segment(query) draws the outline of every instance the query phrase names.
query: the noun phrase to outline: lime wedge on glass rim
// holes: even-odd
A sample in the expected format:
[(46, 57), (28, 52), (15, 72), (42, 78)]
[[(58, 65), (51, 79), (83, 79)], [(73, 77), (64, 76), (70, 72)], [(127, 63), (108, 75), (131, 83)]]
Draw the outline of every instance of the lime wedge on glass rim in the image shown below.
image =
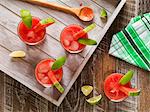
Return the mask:
[(131, 78), (132, 80), (133, 74), (134, 72), (131, 70), (129, 71), (121, 78), (119, 82), (121, 85), (126, 85), (129, 81), (130, 83)]
[(82, 93), (86, 96), (87, 96), (92, 92), (93, 88), (92, 86), (86, 85), (84, 86), (82, 86), (81, 89)]
[(100, 96), (95, 96), (86, 100), (89, 104), (94, 105), (98, 103), (100, 103), (98, 102), (102, 99), (102, 95), (98, 95)]
[(57, 59), (56, 60), (53, 64), (51, 68), (52, 70), (56, 70), (61, 68), (64, 64), (66, 61), (66, 56), (62, 56), (64, 57), (61, 57)]
[(22, 9), (20, 12), (21, 17), (24, 24), (29, 28), (33, 27), (32, 26), (32, 18), (31, 14), (29, 10)]

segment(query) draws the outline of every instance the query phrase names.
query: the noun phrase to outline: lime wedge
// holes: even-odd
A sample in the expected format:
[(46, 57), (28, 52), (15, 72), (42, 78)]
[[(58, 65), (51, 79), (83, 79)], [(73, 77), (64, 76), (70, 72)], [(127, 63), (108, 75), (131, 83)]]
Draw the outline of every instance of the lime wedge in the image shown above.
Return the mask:
[(62, 57), (61, 57), (56, 60), (53, 64), (51, 68), (52, 70), (56, 70), (62, 67), (64, 64), (66, 60), (66, 56)]
[(27, 27), (30, 28), (32, 27), (32, 18), (31, 14), (29, 10), (24, 10), (23, 8), (20, 12), (22, 20)]
[(25, 57), (26, 53), (23, 51), (14, 51), (8, 55), (11, 57), (16, 58)]
[(94, 23), (90, 25), (83, 29), (84, 32), (86, 33), (90, 31), (96, 27), (96, 24)]
[(41, 25), (49, 24), (50, 23), (54, 23), (56, 21), (52, 18), (45, 18), (47, 19), (43, 19), (40, 21)]
[(107, 13), (105, 9), (103, 8), (100, 12), (100, 17), (103, 19), (107, 19)]
[(131, 70), (129, 71), (121, 78), (119, 82), (121, 85), (125, 85), (132, 79), (133, 75), (134, 72)]
[(82, 87), (81, 86), (81, 90), (84, 95), (87, 96), (92, 92), (93, 88), (94, 87), (86, 85)]
[(84, 38), (79, 38), (78, 41), (80, 44), (87, 45), (97, 45), (97, 42), (95, 40)]
[(101, 101), (102, 95), (98, 95), (100, 96), (97, 96), (90, 98), (86, 100), (89, 104), (94, 105), (98, 103), (99, 103), (100, 99)]

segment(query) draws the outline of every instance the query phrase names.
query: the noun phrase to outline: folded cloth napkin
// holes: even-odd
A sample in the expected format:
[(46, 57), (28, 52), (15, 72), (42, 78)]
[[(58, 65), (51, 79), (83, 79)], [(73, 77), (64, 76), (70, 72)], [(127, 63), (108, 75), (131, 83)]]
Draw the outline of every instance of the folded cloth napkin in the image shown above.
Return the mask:
[(131, 20), (129, 24), (121, 31), (114, 35), (113, 36), (110, 48), (109, 53), (110, 54), (121, 59), (126, 61), (130, 63), (146, 70), (150, 71), (150, 13), (145, 13), (147, 14), (143, 14), (132, 19)]

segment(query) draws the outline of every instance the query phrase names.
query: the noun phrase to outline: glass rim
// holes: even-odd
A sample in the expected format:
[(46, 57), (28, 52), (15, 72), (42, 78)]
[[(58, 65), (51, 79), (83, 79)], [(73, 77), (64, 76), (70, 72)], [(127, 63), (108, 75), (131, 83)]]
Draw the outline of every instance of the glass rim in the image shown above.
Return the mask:
[[(17, 31), (18, 36), (25, 44), (30, 45), (36, 45), (41, 43), (45, 40), (46, 36), (46, 28), (45, 28), (43, 37), (42, 38), (42, 39), (36, 42), (28, 42), (23, 39), (20, 34), (19, 31), (20, 24), (24, 22), (21, 20), (20, 20), (19, 24), (18, 22)], [(32, 18), (36, 18), (40, 20), (42, 20), (38, 17), (32, 16)]]

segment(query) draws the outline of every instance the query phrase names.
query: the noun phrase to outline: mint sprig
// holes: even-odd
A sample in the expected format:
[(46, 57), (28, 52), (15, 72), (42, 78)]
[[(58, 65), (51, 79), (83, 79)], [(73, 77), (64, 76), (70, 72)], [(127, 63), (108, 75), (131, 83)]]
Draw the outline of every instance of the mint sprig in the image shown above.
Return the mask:
[(80, 44), (87, 45), (97, 45), (97, 42), (94, 40), (86, 38), (79, 38), (78, 41)]
[(32, 18), (31, 14), (29, 10), (22, 9), (20, 12), (21, 17), (24, 24), (29, 28), (33, 27), (32, 26)]
[(52, 70), (56, 70), (61, 68), (64, 64), (66, 60), (66, 56), (62, 56), (64, 57), (61, 57), (57, 59), (56, 60), (53, 64), (51, 68)]

